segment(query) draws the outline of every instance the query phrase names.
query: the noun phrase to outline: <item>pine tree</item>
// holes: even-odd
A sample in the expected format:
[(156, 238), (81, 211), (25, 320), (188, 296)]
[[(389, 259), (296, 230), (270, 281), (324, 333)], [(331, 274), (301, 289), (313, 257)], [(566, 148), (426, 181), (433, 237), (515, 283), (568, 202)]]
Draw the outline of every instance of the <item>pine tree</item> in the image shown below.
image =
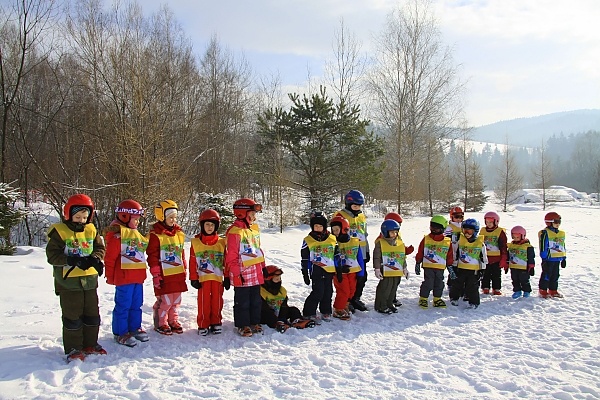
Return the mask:
[(15, 204), (19, 196), (18, 190), (11, 187), (10, 184), (4, 183), (0, 183), (0, 255), (13, 255), (16, 249), (16, 248), (11, 242), (11, 229), (19, 224), (22, 218), (26, 215), (26, 211), (15, 207)]

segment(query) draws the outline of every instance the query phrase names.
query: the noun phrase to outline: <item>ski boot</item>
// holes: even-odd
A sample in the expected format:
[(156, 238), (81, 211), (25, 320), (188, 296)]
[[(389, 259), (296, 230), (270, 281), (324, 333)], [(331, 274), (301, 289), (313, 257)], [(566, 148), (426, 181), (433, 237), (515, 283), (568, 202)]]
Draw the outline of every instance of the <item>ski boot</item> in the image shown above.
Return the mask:
[(422, 297), (420, 297), (419, 300), (418, 304), (420, 308), (427, 309), (428, 307), (428, 298)]
[(433, 303), (433, 307), (440, 308), (446, 308), (447, 306), (445, 302), (440, 298), (435, 298), (434, 296)]

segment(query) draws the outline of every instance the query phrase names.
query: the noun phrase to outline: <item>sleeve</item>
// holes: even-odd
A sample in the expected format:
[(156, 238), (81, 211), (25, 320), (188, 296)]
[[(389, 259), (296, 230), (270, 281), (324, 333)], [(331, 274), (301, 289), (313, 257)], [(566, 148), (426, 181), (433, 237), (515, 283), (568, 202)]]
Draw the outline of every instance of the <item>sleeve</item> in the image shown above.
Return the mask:
[(341, 262), (340, 256), (339, 245), (336, 243), (334, 250), (334, 266), (335, 264), (336, 269), (340, 269), (342, 267)]
[(361, 268), (361, 270), (362, 271), (358, 272), (358, 276), (363, 276), (364, 274), (365, 266), (366, 268), (362, 250), (359, 245), (357, 256), (357, 261), (359, 264)]
[(455, 254), (452, 249), (452, 245), (448, 250), (446, 260), (446, 266), (448, 267), (454, 265), (454, 261), (455, 257), (454, 256)]
[(49, 233), (48, 236), (49, 239), (46, 248), (46, 254), (48, 263), (54, 266), (62, 266), (66, 265), (66, 255), (64, 254), (65, 248), (65, 243), (60, 236), (54, 227)]
[(158, 238), (154, 233), (150, 233), (149, 238), (149, 242), (146, 250), (147, 256), (147, 260), (152, 277), (161, 276), (162, 272), (160, 261), (160, 242)]
[(195, 252), (193, 245), (190, 247), (189, 268), (189, 279), (192, 280), (198, 280), (199, 278), (197, 267), (198, 267)]
[(115, 271), (116, 271), (118, 262), (120, 261), (120, 235), (113, 232), (108, 232), (106, 235), (106, 252), (104, 257), (105, 271), (105, 276), (108, 284), (114, 284)]
[(487, 265), (489, 262), (487, 255), (487, 251), (485, 245), (486, 244), (482, 245), (482, 249), (481, 253), (480, 260), (482, 263)]
[(377, 241), (375, 245), (375, 247), (373, 251), (373, 268), (376, 269), (380, 269), (381, 271), (382, 263), (382, 259), (381, 246), (379, 241)]
[(306, 270), (310, 272), (312, 268), (311, 269), (311, 264), (309, 260), (310, 258), (310, 250), (305, 240), (304, 239), (302, 244), (301, 251), (301, 264), (302, 270)]
[(237, 277), (241, 274), (241, 270), (239, 254), (240, 242), (240, 236), (236, 234), (228, 233), (226, 239), (228, 252), (227, 250), (225, 261), (226, 270), (228, 271), (228, 276), (231, 278), (233, 283)]
[(91, 256), (93, 256), (100, 260), (104, 260), (106, 250), (105, 243), (104, 239), (100, 233), (97, 233), (93, 243), (93, 250), (91, 254)]
[(502, 230), (500, 234), (499, 239), (500, 258), (499, 267), (505, 269), (508, 265), (508, 257), (507, 242), (507, 238), (506, 234), (504, 230)]
[(423, 238), (420, 243), (416, 254), (415, 257), (416, 264), (417, 263), (421, 263), (423, 262), (424, 252), (424, 244), (425, 238)]
[(548, 258), (548, 248), (549, 244), (548, 237), (546, 229), (545, 229), (540, 232), (539, 239), (540, 258), (544, 261)]
[(533, 266), (535, 263), (535, 250), (533, 246), (527, 248), (527, 261), (528, 267), (531, 266)]

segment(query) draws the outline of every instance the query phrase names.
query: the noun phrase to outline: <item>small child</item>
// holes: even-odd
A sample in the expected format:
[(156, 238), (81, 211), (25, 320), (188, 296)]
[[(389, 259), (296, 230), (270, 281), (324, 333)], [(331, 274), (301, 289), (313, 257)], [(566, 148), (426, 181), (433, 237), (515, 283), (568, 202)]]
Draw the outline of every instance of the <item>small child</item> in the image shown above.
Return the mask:
[(453, 263), (453, 253), (451, 249), (451, 239), (443, 234), (448, 224), (446, 218), (440, 215), (436, 215), (431, 218), (430, 223), (430, 234), (426, 235), (421, 241), (415, 258), (416, 260), (415, 271), (416, 275), (420, 275), (421, 271), (421, 266), (424, 270), (424, 279), (420, 287), (420, 293), (419, 306), (424, 309), (428, 308), (428, 298), (431, 291), (433, 291), (433, 306), (438, 307), (445, 308), (446, 304), (441, 298), (444, 287), (444, 271), (451, 268)]
[(478, 235), (480, 229), (480, 225), (475, 219), (469, 218), (462, 222), (462, 234), (459, 235), (457, 243), (453, 245), (453, 251), (456, 256), (454, 260), (455, 267), (451, 274), (457, 274), (452, 277), (453, 283), (450, 289), (449, 297), (453, 306), (458, 306), (458, 300), (464, 289), (464, 294), (468, 299), (469, 303), (468, 308), (475, 309), (480, 305), (479, 284), (479, 280), (488, 262), (484, 238)]
[[(464, 213), (461, 207), (457, 206), (450, 209), (450, 220), (448, 225), (444, 232), (445, 236), (449, 237), (451, 238), (451, 242), (455, 247), (461, 232), (462, 227), (462, 223), (464, 219)], [(456, 271), (454, 266), (451, 266), (452, 272), (451, 274), (450, 272), (447, 281), (447, 285), (449, 291), (453, 283), (453, 276), (456, 276)]]
[(222, 319), (223, 297), (224, 290), (223, 281), (226, 241), (218, 235), (218, 231), (221, 219), (219, 213), (211, 208), (200, 213), (199, 220), (201, 232), (191, 240), (189, 267), (190, 281), (191, 286), (198, 290), (197, 302), (198, 306), (197, 322), (199, 335), (206, 336), (210, 332), (219, 335), (222, 331)]
[(266, 266), (266, 275), (260, 291), (262, 300), (261, 317), (261, 322), (283, 334), (290, 326), (299, 329), (315, 327), (315, 322), (309, 319), (303, 319), (300, 311), (297, 307), (289, 306), (287, 292), (283, 286), (281, 276), (284, 272), (279, 268), (272, 265)]
[(263, 334), (263, 329), (260, 323), (261, 313), (261, 305), (260, 288), (264, 281), (265, 269), (264, 253), (260, 245), (260, 229), (256, 223), (256, 213), (262, 211), (262, 205), (249, 198), (243, 198), (234, 201), (233, 210), (237, 219), (226, 231), (226, 254), (224, 287), (228, 289), (230, 282), (234, 287), (234, 325), (241, 336), (250, 337), (254, 334)]
[(356, 289), (356, 284), (357, 274), (364, 273), (365, 266), (359, 239), (349, 235), (350, 224), (342, 215), (337, 215), (331, 220), (330, 225), (332, 234), (336, 236), (340, 255), (340, 267), (342, 274), (342, 281), (335, 279), (333, 281), (336, 290), (336, 294), (333, 306), (333, 317), (344, 320), (350, 320), (351, 314), (349, 303), (353, 296)]
[(531, 291), (530, 276), (534, 275), (535, 250), (526, 237), (526, 230), (521, 226), (516, 226), (511, 229), (512, 242), (508, 246), (509, 265), (504, 268), (507, 274), (510, 267), (513, 290), (512, 298), (517, 299), (522, 296), (526, 298), (530, 297)]
[(98, 341), (100, 318), (97, 293), (98, 277), (102, 275), (104, 268), (102, 261), (105, 251), (104, 242), (91, 222), (94, 210), (94, 205), (89, 195), (77, 194), (70, 197), (63, 208), (63, 220), (49, 227), (46, 251), (48, 263), (53, 265), (53, 270), (55, 293), (59, 296), (62, 315), (62, 331), (64, 352), (67, 356), (67, 362), (75, 360), (84, 360), (86, 356), (92, 354), (103, 355), (107, 354)]
[(483, 294), (490, 294), (490, 281), (493, 295), (501, 295), (501, 269), (508, 269), (507, 254), (507, 238), (504, 229), (498, 226), (500, 217), (496, 212), (490, 211), (485, 214), (484, 219), (485, 227), (481, 228), (480, 235), (484, 236), (484, 241), (489, 262), (484, 272), (481, 282), (481, 286)]
[(321, 323), (316, 313), (318, 307), (321, 314), (321, 320), (329, 322), (332, 316), (333, 275), (337, 274), (338, 281), (342, 281), (342, 274), (340, 269), (336, 269), (336, 261), (339, 261), (339, 250), (335, 236), (327, 232), (327, 216), (321, 211), (314, 210), (310, 216), (310, 222), (311, 232), (304, 238), (301, 249), (301, 268), (305, 284), (310, 285), (312, 279), (312, 289), (304, 304), (303, 313), (304, 317), (312, 319), (317, 324)]
[(402, 276), (408, 277), (408, 271), (406, 265), (405, 245), (399, 237), (400, 224), (393, 220), (384, 220), (381, 226), (381, 230), (382, 238), (375, 241), (375, 245), (373, 253), (373, 263), (375, 275), (379, 280), (377, 287), (374, 307), (377, 312), (385, 314), (397, 313), (398, 311), (393, 302)]
[(154, 211), (157, 222), (153, 224), (150, 234), (147, 250), (147, 259), (153, 280), (154, 292), (157, 299), (153, 307), (154, 329), (159, 333), (165, 335), (179, 334), (183, 333), (183, 326), (178, 322), (179, 317), (178, 310), (181, 304), (182, 292), (187, 291), (186, 278), (187, 263), (184, 249), (185, 235), (182, 231), (180, 226), (176, 224), (178, 212), (178, 205), (172, 200), (164, 200), (155, 206)]
[(539, 282), (539, 293), (540, 297), (545, 298), (553, 297), (558, 298), (564, 297), (558, 290), (559, 268), (566, 268), (566, 261), (565, 232), (559, 229), (561, 222), (561, 216), (555, 212), (546, 213), (545, 219), (546, 227), (538, 233), (539, 240), (540, 256), (542, 260), (542, 271)]
[(149, 240), (139, 232), (137, 228), (141, 218), (144, 214), (144, 210), (138, 202), (130, 199), (121, 202), (115, 210), (116, 218), (105, 230), (106, 252), (105, 258), (107, 283), (115, 286), (115, 306), (113, 310), (112, 330), (116, 343), (130, 347), (137, 345), (136, 339), (142, 342), (149, 341), (148, 335), (141, 327), (142, 320), (143, 284), (146, 278), (146, 271), (147, 267), (145, 253)]

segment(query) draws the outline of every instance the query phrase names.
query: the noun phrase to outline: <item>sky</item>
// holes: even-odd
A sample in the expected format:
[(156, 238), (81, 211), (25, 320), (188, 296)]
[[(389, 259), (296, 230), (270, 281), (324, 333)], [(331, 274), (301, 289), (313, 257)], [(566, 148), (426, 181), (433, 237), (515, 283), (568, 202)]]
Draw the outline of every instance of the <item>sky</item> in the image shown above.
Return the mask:
[[(461, 66), (461, 77), (468, 82), (465, 98), (465, 111), (469, 126), (479, 126), (504, 120), (580, 109), (600, 109), (600, 37), (597, 26), (600, 19), (600, 3), (596, 0), (433, 0), (433, 7), (445, 44), (452, 47), (455, 63)], [(364, 52), (373, 54), (373, 38), (380, 33), (390, 12), (407, 1), (377, 0), (255, 0), (250, 1), (228, 0), (171, 0), (167, 1), (147, 0), (141, 2), (144, 12), (153, 13), (166, 2), (192, 42), (197, 54), (201, 56), (212, 34), (235, 55), (243, 54), (257, 73), (266, 76), (280, 76), (285, 90), (301, 92), (309, 76), (314, 79), (322, 75), (326, 60), (331, 59), (335, 30), (339, 29), (341, 19), (360, 43)]]
[[(233, 330), (233, 290), (224, 291), (223, 334), (203, 337), (196, 334), (196, 289), (183, 293), (179, 319), (185, 330), (182, 335), (164, 336), (152, 331), (152, 307), (154, 300), (151, 278), (145, 279), (142, 323), (151, 338), (131, 349), (114, 343), (111, 330), (114, 289), (101, 278), (98, 290), (101, 319), (99, 342), (108, 352), (107, 356), (90, 356), (83, 362), (66, 363), (61, 340), (61, 311), (53, 289), (52, 267), (47, 263), (44, 248), (20, 246), (15, 256), (0, 256), (0, 361), (0, 399), (133, 399), (138, 400), (231, 399), (245, 398), (262, 399), (472, 399), (499, 400), (600, 399), (600, 308), (598, 304), (600, 236), (596, 221), (600, 218), (600, 208), (585, 195), (568, 189), (552, 191), (563, 200), (551, 208), (562, 216), (562, 229), (566, 230), (567, 267), (560, 270), (559, 287), (564, 299), (542, 299), (535, 294), (540, 274), (540, 259), (536, 257), (535, 276), (530, 279), (535, 293), (529, 298), (512, 299), (511, 276), (502, 274), (502, 296), (482, 295), (479, 309), (468, 310), (465, 302), (443, 309), (420, 309), (417, 303), (423, 275), (414, 276), (414, 253), (408, 257), (409, 279), (402, 279), (396, 295), (403, 304), (397, 314), (385, 315), (372, 311), (377, 281), (371, 270), (362, 297), (370, 311), (354, 314), (351, 321), (333, 320), (311, 329), (290, 329), (283, 334), (267, 327), (263, 336), (241, 337)], [(287, 227), (282, 234), (267, 225), (276, 219), (276, 211), (267, 207), (259, 215), (261, 242), (268, 263), (283, 268), (283, 284), (288, 292), (290, 306), (301, 307), (311, 288), (305, 285), (300, 270), (300, 245), (310, 229), (307, 225)], [(537, 191), (529, 191), (530, 203), (517, 205), (507, 213), (500, 212), (500, 227), (524, 226), (537, 252), (536, 233), (543, 225), (544, 213)], [(401, 230), (403, 241), (417, 247), (429, 224), (429, 217), (405, 215)], [(367, 204), (369, 240), (372, 247), (383, 217)], [(485, 212), (467, 214), (481, 221)], [(441, 297), (448, 302), (446, 289)]]

